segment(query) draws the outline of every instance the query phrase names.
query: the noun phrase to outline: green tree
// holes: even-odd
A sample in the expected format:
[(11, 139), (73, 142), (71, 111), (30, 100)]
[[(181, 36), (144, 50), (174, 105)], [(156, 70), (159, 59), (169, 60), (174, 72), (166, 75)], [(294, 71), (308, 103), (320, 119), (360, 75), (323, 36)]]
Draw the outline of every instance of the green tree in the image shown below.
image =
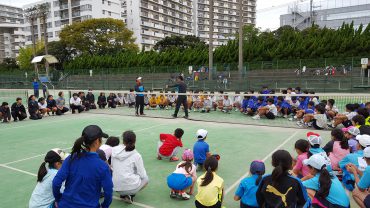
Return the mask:
[[(34, 56), (33, 55), (33, 46), (31, 45), (25, 47), (21, 47), (19, 51), (19, 55), (17, 58), (18, 64), (20, 69), (25, 70), (32, 70), (33, 68), (33, 64), (31, 64), (31, 62)], [(44, 54), (43, 53), (44, 46), (43, 42), (37, 42), (35, 45), (36, 56)]]
[(70, 49), (74, 49), (77, 54), (101, 55), (106, 54), (112, 54), (124, 51), (138, 51), (138, 47), (135, 43), (135, 39), (133, 36), (133, 32), (128, 29), (122, 20), (118, 20), (110, 18), (102, 18), (98, 19), (91, 19), (81, 22), (74, 23), (63, 28), (60, 34), (60, 38), (62, 43), (66, 45)]
[(186, 35), (188, 36), (168, 36), (161, 40), (156, 43), (153, 49), (161, 52), (164, 51), (177, 49), (184, 50), (188, 48), (193, 48), (191, 49), (200, 48), (206, 48), (207, 46), (204, 41), (203, 41), (198, 37), (190, 35)]

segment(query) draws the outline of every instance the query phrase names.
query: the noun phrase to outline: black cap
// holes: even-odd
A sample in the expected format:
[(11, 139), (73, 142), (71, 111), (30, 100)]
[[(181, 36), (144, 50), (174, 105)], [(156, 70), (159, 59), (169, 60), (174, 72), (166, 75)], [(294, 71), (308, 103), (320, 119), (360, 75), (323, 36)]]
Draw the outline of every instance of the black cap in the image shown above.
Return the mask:
[(95, 140), (99, 138), (108, 138), (108, 135), (104, 133), (100, 127), (96, 125), (90, 125), (86, 127), (85, 127), (82, 133), (82, 136), (87, 137), (85, 138), (92, 141)]

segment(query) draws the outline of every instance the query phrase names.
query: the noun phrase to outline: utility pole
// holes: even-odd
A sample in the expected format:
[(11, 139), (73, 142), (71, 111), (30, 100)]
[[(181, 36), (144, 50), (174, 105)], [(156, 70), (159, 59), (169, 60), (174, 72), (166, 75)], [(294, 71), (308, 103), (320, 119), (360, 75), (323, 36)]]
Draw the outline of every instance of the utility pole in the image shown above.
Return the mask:
[(240, 79), (243, 73), (243, 40), (243, 0), (239, 0), (239, 67), (238, 65)]
[(313, 20), (313, 15), (314, 17), (313, 12), (313, 0), (310, 0), (310, 21), (309, 21), (311, 25), (308, 26), (312, 26)]
[(209, 80), (212, 80), (213, 72), (213, 37), (214, 23), (214, 19), (213, 2), (215, 0), (209, 0), (210, 5), (209, 10)]

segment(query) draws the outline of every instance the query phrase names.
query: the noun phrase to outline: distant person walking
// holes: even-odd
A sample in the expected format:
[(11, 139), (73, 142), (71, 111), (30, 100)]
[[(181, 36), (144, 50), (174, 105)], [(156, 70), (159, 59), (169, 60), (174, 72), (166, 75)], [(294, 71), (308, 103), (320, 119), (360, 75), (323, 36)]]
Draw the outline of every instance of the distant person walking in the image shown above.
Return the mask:
[(39, 84), (36, 78), (35, 77), (32, 83), (34, 91), (34, 94), (37, 99), (39, 96)]
[(185, 94), (187, 91), (187, 86), (184, 80), (183, 76), (179, 75), (176, 80), (176, 84), (172, 86), (168, 86), (167, 84), (166, 88), (177, 88), (178, 93), (183, 93), (183, 95), (178, 95), (178, 98), (176, 104), (176, 108), (174, 113), (172, 116), (172, 117), (177, 118), (177, 117), (181, 104), (184, 106), (185, 114), (184, 118), (188, 119), (188, 110), (187, 101), (187, 97)]
[(145, 115), (144, 112), (144, 94), (140, 94), (143, 92), (144, 92), (144, 87), (142, 83), (142, 77), (138, 77), (136, 80), (135, 90), (136, 94), (135, 107), (136, 112), (136, 116), (139, 116), (139, 107), (140, 109), (140, 115)]

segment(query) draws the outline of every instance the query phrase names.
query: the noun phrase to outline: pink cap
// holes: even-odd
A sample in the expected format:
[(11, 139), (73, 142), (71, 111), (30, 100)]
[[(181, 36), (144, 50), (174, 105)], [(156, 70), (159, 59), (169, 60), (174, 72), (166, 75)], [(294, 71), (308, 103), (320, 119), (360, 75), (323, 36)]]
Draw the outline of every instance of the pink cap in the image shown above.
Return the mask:
[(182, 156), (182, 160), (185, 161), (189, 161), (193, 160), (194, 156), (193, 153), (190, 149), (186, 149), (183, 153)]

